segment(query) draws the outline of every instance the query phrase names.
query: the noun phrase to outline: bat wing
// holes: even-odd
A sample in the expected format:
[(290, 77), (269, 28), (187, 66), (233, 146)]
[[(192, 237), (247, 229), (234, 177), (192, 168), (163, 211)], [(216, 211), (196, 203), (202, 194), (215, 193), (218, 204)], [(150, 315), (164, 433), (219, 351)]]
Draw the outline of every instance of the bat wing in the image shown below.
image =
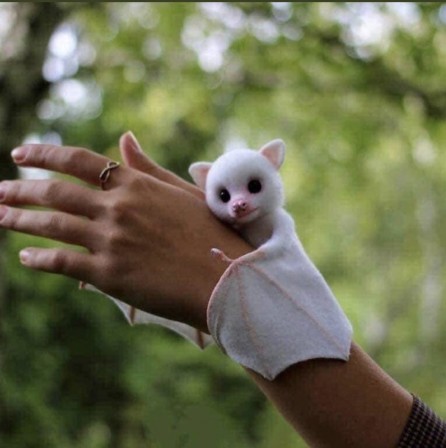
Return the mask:
[(233, 261), (223, 275), (212, 294), (208, 310), (208, 325), (211, 333), (217, 343), (232, 359), (271, 380), (287, 367), (297, 362), (315, 358), (333, 358), (345, 360), (349, 358), (352, 330), (351, 326), (323, 278), (306, 254), (298, 241), (292, 242), (287, 248), (271, 252), (259, 250)]
[(176, 321), (160, 317), (135, 308), (115, 298), (104, 293), (93, 286), (88, 284), (82, 285), (82, 288), (100, 293), (110, 299), (121, 310), (130, 325), (146, 325), (153, 324), (162, 326), (177, 333), (197, 346), (203, 349), (213, 342), (213, 340), (211, 336), (200, 331), (193, 327), (183, 323)]

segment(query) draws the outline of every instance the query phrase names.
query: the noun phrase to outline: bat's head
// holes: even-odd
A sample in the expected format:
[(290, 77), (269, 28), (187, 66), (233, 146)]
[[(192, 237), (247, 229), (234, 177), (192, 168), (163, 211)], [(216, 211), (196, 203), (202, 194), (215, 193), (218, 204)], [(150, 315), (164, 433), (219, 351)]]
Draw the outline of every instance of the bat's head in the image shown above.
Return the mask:
[(278, 171), (284, 160), (285, 146), (282, 140), (273, 140), (257, 151), (249, 149), (232, 150), (219, 157), (214, 163), (204, 162), (198, 162), (191, 165), (189, 171), (194, 181), (206, 194), (206, 201), (209, 207), (218, 218), (235, 226), (240, 227), (258, 218), (274, 211), (283, 205), (283, 192), (281, 179)]

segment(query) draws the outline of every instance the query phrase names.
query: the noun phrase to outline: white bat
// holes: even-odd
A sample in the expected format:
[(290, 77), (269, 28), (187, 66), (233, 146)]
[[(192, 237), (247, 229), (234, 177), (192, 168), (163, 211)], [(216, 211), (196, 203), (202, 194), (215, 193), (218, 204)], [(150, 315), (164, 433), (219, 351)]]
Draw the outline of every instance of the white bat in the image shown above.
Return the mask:
[(296, 234), (293, 218), (282, 208), (284, 200), (282, 182), (278, 171), (284, 160), (285, 146), (282, 140), (273, 140), (258, 151), (247, 149), (229, 151), (218, 158), (214, 163), (198, 162), (191, 165), (189, 171), (196, 184), (205, 191), (207, 205), (217, 217), (237, 230), (244, 239), (254, 246), (255, 250), (235, 260), (231, 260), (219, 248), (212, 249), (212, 254), (231, 263), (211, 295), (208, 310), (208, 323), (211, 334), (219, 345), (231, 358), (271, 380), (290, 364), (312, 358), (336, 358), (345, 360), (349, 357), (352, 331), (351, 326), (323, 278), (306, 254)]

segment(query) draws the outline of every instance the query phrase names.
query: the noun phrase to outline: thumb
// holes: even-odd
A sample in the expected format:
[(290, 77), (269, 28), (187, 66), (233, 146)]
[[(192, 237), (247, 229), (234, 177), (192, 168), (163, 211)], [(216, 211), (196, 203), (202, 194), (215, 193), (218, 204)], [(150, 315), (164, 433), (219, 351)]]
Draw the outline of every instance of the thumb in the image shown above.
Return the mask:
[(130, 131), (121, 136), (119, 145), (121, 156), (126, 165), (130, 167), (143, 172), (154, 177), (159, 180), (180, 188), (189, 192), (201, 199), (203, 199), (204, 195), (202, 191), (191, 183), (187, 182), (174, 174), (158, 165), (144, 153), (139, 143), (133, 133)]
[(153, 175), (153, 171), (155, 170), (157, 165), (145, 155), (139, 143), (133, 133), (130, 131), (121, 136), (120, 140), (119, 145), (121, 156), (126, 165), (130, 167), (147, 173)]

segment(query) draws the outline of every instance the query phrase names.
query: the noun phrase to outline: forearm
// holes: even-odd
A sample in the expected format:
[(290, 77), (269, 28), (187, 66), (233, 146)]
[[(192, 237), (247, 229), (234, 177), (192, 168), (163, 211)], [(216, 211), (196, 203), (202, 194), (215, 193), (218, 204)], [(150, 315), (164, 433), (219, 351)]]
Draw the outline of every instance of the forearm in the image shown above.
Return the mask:
[(253, 372), (249, 372), (259, 387), (289, 422), (312, 447), (338, 447), (383, 448), (396, 446), (410, 412), (412, 404), (412, 396), (387, 375), (359, 346), (353, 344), (350, 358), (348, 362), (324, 359), (318, 359), (300, 363), (289, 368), (271, 382), (264, 379)]
[[(330, 359), (315, 359), (295, 364), (284, 371), (274, 381), (269, 381), (249, 369), (247, 371), (259, 387), (285, 418), (308, 443), (312, 447), (335, 447), (383, 448), (396, 446), (409, 416), (413, 400), (411, 395), (399, 385), (376, 364), (360, 347), (352, 343), (350, 359), (346, 362)], [(232, 254), (243, 253), (247, 247), (238, 248), (235, 240)]]

